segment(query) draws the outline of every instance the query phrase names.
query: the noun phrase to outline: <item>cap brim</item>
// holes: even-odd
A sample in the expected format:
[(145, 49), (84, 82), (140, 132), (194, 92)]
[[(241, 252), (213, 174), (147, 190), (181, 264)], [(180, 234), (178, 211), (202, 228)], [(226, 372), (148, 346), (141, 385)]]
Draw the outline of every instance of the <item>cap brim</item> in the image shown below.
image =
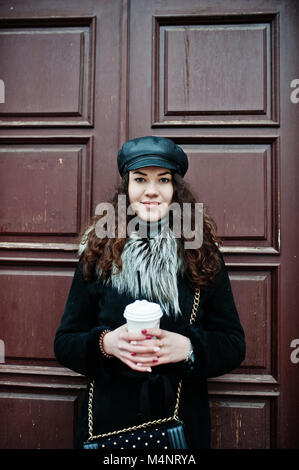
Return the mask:
[(175, 164), (169, 161), (168, 161), (164, 158), (154, 155), (147, 155), (143, 157), (139, 157), (134, 161), (130, 162), (126, 167), (126, 171), (134, 170), (140, 168), (155, 166), (174, 170), (178, 171), (180, 169)]

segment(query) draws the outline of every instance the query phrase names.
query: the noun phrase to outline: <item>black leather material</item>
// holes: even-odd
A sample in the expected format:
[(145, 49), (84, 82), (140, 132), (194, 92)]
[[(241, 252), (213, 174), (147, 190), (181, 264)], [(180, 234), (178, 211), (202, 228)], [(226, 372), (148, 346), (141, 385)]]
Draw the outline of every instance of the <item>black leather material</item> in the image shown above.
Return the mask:
[(127, 141), (122, 147), (118, 154), (118, 168), (122, 177), (130, 170), (136, 169), (149, 166), (156, 166), (171, 169), (177, 172), (182, 176), (184, 176), (188, 168), (188, 158), (182, 148), (177, 145), (170, 139), (162, 137), (150, 136), (146, 136)]

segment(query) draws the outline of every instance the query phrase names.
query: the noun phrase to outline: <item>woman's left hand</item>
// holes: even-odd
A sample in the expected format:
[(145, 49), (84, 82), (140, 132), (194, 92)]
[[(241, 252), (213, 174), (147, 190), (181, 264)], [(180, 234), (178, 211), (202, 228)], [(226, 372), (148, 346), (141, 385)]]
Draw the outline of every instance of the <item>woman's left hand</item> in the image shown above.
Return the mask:
[(147, 364), (152, 367), (163, 364), (180, 362), (186, 359), (191, 345), (189, 338), (177, 333), (172, 332), (158, 328), (149, 329), (141, 331), (144, 335), (145, 339), (132, 342), (130, 343), (136, 345), (136, 353), (133, 360), (138, 363), (138, 360), (147, 356), (142, 354), (139, 347), (144, 345), (148, 346), (159, 347), (159, 349), (154, 360)]

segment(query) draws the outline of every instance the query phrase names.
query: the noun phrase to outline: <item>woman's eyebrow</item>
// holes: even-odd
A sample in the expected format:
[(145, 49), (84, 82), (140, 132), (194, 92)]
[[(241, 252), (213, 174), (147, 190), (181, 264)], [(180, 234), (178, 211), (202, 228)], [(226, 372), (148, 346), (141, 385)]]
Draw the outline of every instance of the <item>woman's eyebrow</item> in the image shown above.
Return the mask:
[[(138, 170), (137, 170), (132, 173), (134, 174), (140, 174), (144, 176), (147, 176), (147, 173), (142, 172)], [(158, 176), (161, 176), (167, 174), (171, 174), (171, 172), (169, 171), (164, 171), (166, 172), (159, 173)]]
[(137, 170), (132, 173), (134, 174), (140, 174), (144, 176), (147, 176), (147, 174)]

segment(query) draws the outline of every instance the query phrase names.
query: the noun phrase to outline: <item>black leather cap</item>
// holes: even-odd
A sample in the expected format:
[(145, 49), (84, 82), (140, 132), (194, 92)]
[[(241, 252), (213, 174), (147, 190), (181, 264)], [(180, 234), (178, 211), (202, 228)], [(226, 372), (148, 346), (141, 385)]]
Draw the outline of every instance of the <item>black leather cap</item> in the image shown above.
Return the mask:
[(122, 178), (128, 171), (149, 166), (156, 166), (174, 170), (182, 176), (184, 176), (188, 168), (188, 158), (184, 151), (170, 139), (162, 137), (150, 136), (146, 136), (127, 141), (122, 147), (118, 154), (118, 168)]

